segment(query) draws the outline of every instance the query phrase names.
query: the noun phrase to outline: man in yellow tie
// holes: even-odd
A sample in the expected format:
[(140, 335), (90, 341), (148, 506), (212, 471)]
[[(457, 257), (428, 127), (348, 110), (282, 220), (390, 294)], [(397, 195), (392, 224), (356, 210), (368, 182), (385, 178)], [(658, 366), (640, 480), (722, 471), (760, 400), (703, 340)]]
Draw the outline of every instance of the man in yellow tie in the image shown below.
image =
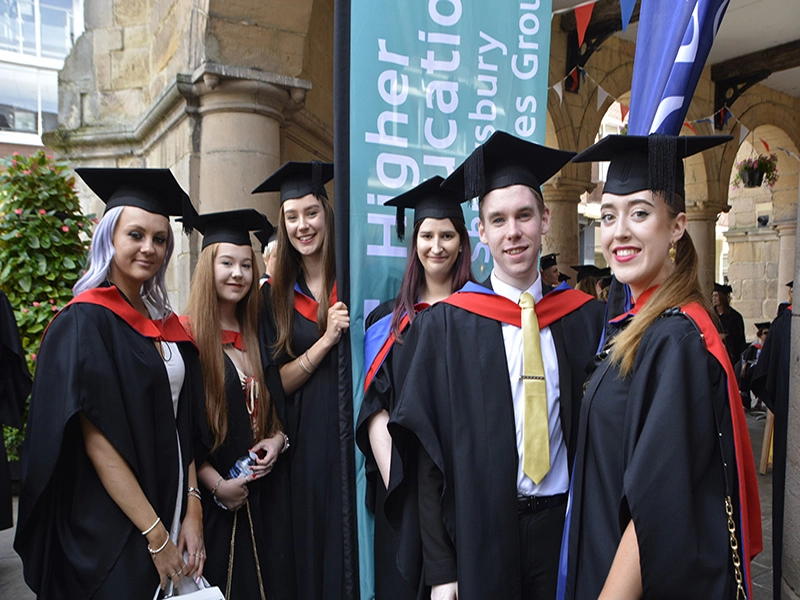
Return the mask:
[(404, 340), (409, 361), (404, 367), (405, 383), (390, 425), (394, 440), (418, 456), (418, 489), (425, 582), (432, 587), (431, 599), (550, 599), (555, 597), (558, 563), (578, 414), (586, 368), (597, 348), (603, 324), (603, 305), (566, 285), (543, 296), (538, 264), (542, 238), (550, 226), (550, 213), (544, 204), (541, 188), (574, 154), (549, 148), (498, 131), (466, 159), (442, 185), (459, 193), (466, 200), (476, 197), (480, 200), (479, 235), (494, 257), (494, 270), (483, 286), (469, 284), (461, 292), (419, 314)]

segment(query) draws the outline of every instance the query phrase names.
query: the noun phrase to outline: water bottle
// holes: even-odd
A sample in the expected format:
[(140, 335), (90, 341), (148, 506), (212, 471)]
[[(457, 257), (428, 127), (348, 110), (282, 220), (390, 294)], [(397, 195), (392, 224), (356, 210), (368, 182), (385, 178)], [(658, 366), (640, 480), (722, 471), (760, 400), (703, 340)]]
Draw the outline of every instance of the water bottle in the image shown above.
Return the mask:
[(256, 462), (257, 456), (255, 452), (250, 451), (247, 455), (242, 457), (236, 461), (229, 471), (229, 479), (235, 479), (241, 477), (246, 477), (253, 474), (252, 467)]

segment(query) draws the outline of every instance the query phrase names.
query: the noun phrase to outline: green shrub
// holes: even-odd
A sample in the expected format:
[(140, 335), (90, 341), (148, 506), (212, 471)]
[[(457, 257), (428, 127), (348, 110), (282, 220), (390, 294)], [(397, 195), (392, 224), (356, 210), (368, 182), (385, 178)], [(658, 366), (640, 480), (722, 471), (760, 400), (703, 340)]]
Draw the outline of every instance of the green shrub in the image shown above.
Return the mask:
[[(74, 178), (68, 174), (66, 164), (52, 161), (42, 150), (30, 157), (15, 154), (3, 160), (5, 171), (0, 171), (0, 287), (8, 297), (14, 311), (30, 370), (34, 372), (36, 355), (44, 329), (57, 311), (72, 298), (71, 288), (82, 274), (88, 249), (92, 215), (82, 215), (79, 200), (74, 190)], [(10, 460), (17, 457), (23, 433), (5, 427), (4, 437)]]

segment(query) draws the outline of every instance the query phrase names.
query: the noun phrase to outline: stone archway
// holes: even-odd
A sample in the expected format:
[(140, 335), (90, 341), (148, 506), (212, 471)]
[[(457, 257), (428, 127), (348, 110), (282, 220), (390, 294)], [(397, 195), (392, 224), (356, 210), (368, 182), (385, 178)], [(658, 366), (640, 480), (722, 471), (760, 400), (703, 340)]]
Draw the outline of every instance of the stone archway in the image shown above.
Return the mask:
[(759, 321), (771, 320), (774, 316), (778, 303), (786, 300), (787, 292), (785, 284), (794, 278), (795, 262), (796, 226), (800, 167), (800, 154), (788, 133), (775, 125), (761, 125), (754, 128), (738, 146), (728, 179), (732, 183), (736, 170), (736, 163), (744, 158), (761, 154), (774, 153), (778, 160), (778, 180), (773, 187), (763, 185), (757, 188), (731, 188), (730, 195), (729, 229), (726, 235), (729, 246), (729, 280), (734, 289), (732, 299), (748, 324), (747, 332), (752, 335), (750, 325)]

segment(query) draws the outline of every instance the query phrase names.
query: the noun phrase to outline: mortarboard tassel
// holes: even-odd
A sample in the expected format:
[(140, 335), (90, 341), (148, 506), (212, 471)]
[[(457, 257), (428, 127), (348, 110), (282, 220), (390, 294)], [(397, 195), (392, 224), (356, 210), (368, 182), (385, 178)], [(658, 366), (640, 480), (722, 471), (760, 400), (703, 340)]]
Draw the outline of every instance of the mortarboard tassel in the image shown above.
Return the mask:
[(404, 207), (398, 206), (396, 210), (396, 230), (397, 236), (400, 241), (404, 241), (405, 229), (405, 211)]
[(677, 151), (677, 137), (658, 134), (651, 134), (648, 139), (648, 160), (649, 182), (650, 189), (654, 192), (664, 193), (665, 201), (670, 205), (674, 203)]
[(464, 183), (465, 197), (470, 199), (481, 196), (484, 192), (485, 184), (483, 144), (481, 145), (465, 160)]

